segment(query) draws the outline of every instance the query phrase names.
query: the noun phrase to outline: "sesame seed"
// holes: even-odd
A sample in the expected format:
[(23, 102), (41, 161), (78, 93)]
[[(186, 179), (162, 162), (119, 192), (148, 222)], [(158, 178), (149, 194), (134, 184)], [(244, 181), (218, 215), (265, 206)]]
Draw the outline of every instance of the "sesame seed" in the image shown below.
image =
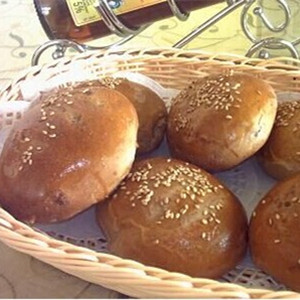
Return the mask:
[(23, 169), (23, 166), (21, 166), (17, 169), (20, 171), (24, 170)]
[(185, 193), (181, 193), (180, 196), (182, 199), (186, 199), (187, 198), (187, 194)]
[(208, 223), (207, 219), (202, 219), (202, 223), (205, 225), (209, 224)]
[(52, 116), (56, 114), (54, 113), (56, 112), (52, 111), (49, 113), (51, 117)]
[(266, 200), (262, 200), (262, 204), (266, 204)]
[(202, 239), (205, 239), (207, 235), (206, 232), (203, 232), (201, 236), (202, 236)]
[(26, 137), (24, 139), (25, 142), (30, 142), (32, 140), (30, 138)]
[(175, 216), (176, 219), (179, 219), (181, 215), (180, 213), (176, 213)]
[(280, 243), (281, 241), (279, 239), (275, 239), (274, 242), (276, 244)]
[(280, 219), (280, 215), (277, 213), (276, 212), (275, 217), (278, 221)]
[(240, 83), (236, 83), (233, 87), (232, 85), (232, 89), (234, 90), (238, 89), (241, 85)]
[(226, 119), (231, 120), (233, 117), (230, 115), (226, 115)]
[(54, 134), (49, 134), (50, 139), (51, 138), (54, 138), (58, 135)]
[(45, 135), (48, 135), (48, 131), (44, 130), (41, 132)]
[(168, 219), (170, 217), (171, 213), (170, 209), (169, 211), (168, 209), (165, 213), (165, 218)]
[(298, 264), (300, 264), (300, 258), (298, 261)]
[(256, 211), (254, 211), (252, 215), (252, 217), (256, 217)]
[(159, 244), (160, 241), (157, 239), (154, 241), (155, 244)]
[(211, 215), (214, 217), (216, 217), (216, 214), (214, 212), (210, 212), (210, 216)]
[(187, 211), (188, 211), (189, 207), (186, 203), (184, 206), (185, 207), (180, 210), (180, 211), (183, 216)]
[(269, 225), (272, 226), (273, 222), (274, 221), (270, 218), (268, 221)]

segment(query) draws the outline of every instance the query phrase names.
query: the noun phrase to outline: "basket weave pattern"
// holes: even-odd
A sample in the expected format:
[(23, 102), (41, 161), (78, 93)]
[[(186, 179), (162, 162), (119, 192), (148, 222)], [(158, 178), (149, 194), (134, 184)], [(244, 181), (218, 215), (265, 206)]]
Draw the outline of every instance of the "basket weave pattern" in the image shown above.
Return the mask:
[[(274, 291), (235, 284), (200, 278), (194, 278), (184, 275), (146, 266), (131, 260), (127, 260), (108, 254), (98, 252), (54, 239), (16, 220), (4, 210), (0, 208), (0, 241), (21, 252), (26, 253), (61, 270), (86, 280), (134, 297), (151, 298), (248, 298), (299, 298), (300, 294), (289, 291)], [(0, 95), (1, 102), (20, 100), (20, 84), (25, 81), (40, 76), (45, 80), (49, 80), (55, 76), (68, 71), (73, 64), (82, 63), (96, 76), (107, 76), (119, 71), (140, 72), (154, 79), (167, 88), (181, 89), (194, 79), (210, 74), (233, 70), (237, 72), (249, 73), (262, 78), (269, 82), (278, 91), (300, 92), (300, 62), (292, 59), (279, 58), (266, 61), (257, 59), (251, 59), (239, 56), (223, 54), (214, 55), (197, 51), (190, 51), (170, 49), (152, 49), (144, 50), (138, 49), (128, 50), (116, 49), (110, 51), (79, 55), (71, 59), (66, 59), (45, 66), (28, 69), (11, 83)], [(11, 121), (7, 124), (0, 124), (0, 129), (6, 126), (11, 126)]]

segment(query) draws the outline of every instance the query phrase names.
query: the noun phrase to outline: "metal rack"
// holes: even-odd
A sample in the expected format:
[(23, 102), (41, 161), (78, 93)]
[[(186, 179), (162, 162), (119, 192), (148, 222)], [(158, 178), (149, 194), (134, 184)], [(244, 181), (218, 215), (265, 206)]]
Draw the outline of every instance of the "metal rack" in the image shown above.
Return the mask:
[[(185, 46), (210, 27), (235, 11), (242, 6), (240, 18), (241, 27), (245, 35), (252, 43), (252, 45), (245, 55), (250, 57), (256, 54), (261, 58), (270, 58), (269, 50), (278, 49), (288, 49), (292, 57), (299, 59), (299, 54), (296, 47), (300, 42), (300, 37), (293, 41), (289, 41), (284, 39), (270, 36), (264, 37), (258, 37), (253, 34), (249, 27), (249, 16), (251, 12), (258, 18), (260, 18), (265, 27), (271, 32), (276, 33), (284, 32), (289, 26), (292, 17), (290, 7), (287, 0), (267, 0), (277, 2), (284, 15), (284, 20), (280, 25), (274, 26), (265, 13), (262, 4), (262, 0), (227, 0), (227, 6), (212, 17), (200, 25), (172, 46), (176, 48), (181, 48)], [(107, 49), (125, 44), (127, 42), (136, 36), (145, 29), (148, 25), (137, 28), (130, 28), (123, 23), (114, 12), (114, 6), (117, 2), (113, 0), (98, 0), (95, 7), (102, 18), (106, 26), (110, 29), (111, 33), (120, 36), (121, 39), (115, 43), (98, 47), (95, 47), (68, 40), (50, 40), (38, 48), (35, 52), (32, 58), (32, 65), (37, 65), (42, 54), (47, 48), (56, 47), (52, 55), (54, 59), (62, 58), (68, 48), (72, 48), (79, 52), (82, 52), (101, 49)], [(189, 14), (181, 10), (177, 4), (176, 0), (167, 0), (171, 10), (174, 16), (181, 21), (188, 21)]]

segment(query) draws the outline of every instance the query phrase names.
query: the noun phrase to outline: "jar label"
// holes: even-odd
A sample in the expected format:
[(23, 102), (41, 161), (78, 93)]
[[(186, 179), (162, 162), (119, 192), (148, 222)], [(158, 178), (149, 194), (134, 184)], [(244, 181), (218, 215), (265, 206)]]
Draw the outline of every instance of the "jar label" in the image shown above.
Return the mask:
[[(81, 26), (102, 20), (101, 16), (95, 7), (98, 1), (99, 0), (80, 0), (82, 1), (74, 0), (66, 0), (69, 9), (72, 16), (74, 22), (76, 26)], [(136, 10), (153, 5), (167, 1), (168, 0), (107, 0), (116, 15), (125, 13)]]

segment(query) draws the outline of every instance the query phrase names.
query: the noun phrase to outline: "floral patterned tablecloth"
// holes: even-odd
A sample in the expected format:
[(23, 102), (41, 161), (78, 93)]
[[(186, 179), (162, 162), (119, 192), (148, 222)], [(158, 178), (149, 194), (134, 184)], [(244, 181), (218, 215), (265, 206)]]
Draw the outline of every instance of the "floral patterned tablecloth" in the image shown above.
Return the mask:
[[(120, 294), (86, 282), (61, 272), (26, 255), (21, 254), (9, 248), (0, 242), (0, 298), (113, 298), (122, 297)], [(32, 0), (0, 0), (0, 89), (9, 83), (14, 76), (29, 66), (32, 55), (35, 49), (47, 40), (34, 11)], [(211, 28), (200, 37), (187, 47), (192, 48), (198, 48), (208, 51), (218, 51), (244, 54), (250, 46), (250, 42), (245, 37), (239, 25), (239, 18), (240, 10)], [(225, 3), (193, 13), (188, 22), (182, 23), (173, 18), (156, 23), (145, 31), (141, 35), (130, 42), (130, 46), (171, 46), (185, 34), (225, 5)], [(95, 46), (113, 41), (114, 37), (108, 37), (103, 40), (93, 41)], [(250, 23), (256, 31), (254, 22)]]

